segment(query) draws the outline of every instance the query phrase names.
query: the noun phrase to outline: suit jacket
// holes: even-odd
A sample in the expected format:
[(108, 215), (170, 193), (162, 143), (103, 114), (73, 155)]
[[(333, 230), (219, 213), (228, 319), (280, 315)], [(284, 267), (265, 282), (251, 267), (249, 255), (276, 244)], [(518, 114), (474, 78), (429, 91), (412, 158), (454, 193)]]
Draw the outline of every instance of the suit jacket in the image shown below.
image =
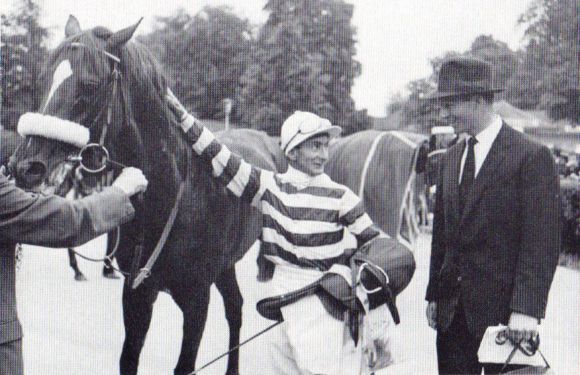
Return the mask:
[(461, 158), (465, 147), (465, 141), (450, 148), (442, 160), (436, 196), (429, 282), (426, 295), (427, 301), (438, 301), (437, 317), (439, 329), (446, 330), (451, 322), (458, 299), (462, 302), (468, 326), (473, 335), (480, 339), (488, 326), (507, 324), (512, 310), (540, 319), (544, 317), (548, 294), (558, 260), (560, 244), (560, 219), (559, 182), (553, 158), (548, 148), (533, 141), (504, 123), (481, 168), (466, 201), (464, 211), (459, 213), (459, 191), (458, 184)]
[(103, 234), (128, 221), (134, 216), (134, 210), (128, 198), (120, 189), (108, 188), (102, 192), (74, 202), (57, 196), (45, 196), (24, 192), (0, 174), (0, 344), (18, 339), (23, 335), (17, 316), (15, 293), (15, 242), (52, 247), (75, 247), (99, 235)]

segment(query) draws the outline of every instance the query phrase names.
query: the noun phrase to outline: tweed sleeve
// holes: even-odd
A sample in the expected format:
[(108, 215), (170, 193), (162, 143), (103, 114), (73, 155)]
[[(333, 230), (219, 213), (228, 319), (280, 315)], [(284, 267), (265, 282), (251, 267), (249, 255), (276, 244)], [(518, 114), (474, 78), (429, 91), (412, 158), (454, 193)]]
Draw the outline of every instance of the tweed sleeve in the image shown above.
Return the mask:
[(38, 194), (28, 193), (14, 186), (3, 178), (0, 182), (0, 202), (3, 208), (0, 217), (0, 234), (2, 238), (21, 243), (52, 247), (72, 247), (80, 245), (129, 221), (134, 216), (134, 210), (127, 196), (120, 189), (113, 187), (108, 188), (101, 192), (73, 202), (58, 196), (43, 196)]
[(186, 115), (181, 122), (181, 127), (185, 131), (186, 137), (195, 152), (205, 161), (209, 163), (212, 169), (213, 176), (231, 192), (236, 196), (259, 208), (260, 195), (264, 190), (260, 188), (263, 171), (259, 168), (252, 165), (247, 162), (238, 155), (230, 151), (227, 147), (217, 140), (211, 131), (199, 123), (190, 115)]

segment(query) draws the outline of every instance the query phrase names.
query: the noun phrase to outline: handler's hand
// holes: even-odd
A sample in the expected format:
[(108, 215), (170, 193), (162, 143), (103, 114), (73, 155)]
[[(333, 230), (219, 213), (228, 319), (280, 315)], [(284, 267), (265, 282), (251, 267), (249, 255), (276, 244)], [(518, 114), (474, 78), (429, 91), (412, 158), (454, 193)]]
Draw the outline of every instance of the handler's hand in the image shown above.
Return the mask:
[(434, 329), (438, 328), (437, 327), (436, 321), (437, 311), (437, 302), (433, 301), (432, 301), (428, 303), (426, 311), (426, 314), (429, 326)]
[(143, 173), (140, 169), (132, 167), (128, 167), (123, 169), (120, 175), (116, 179), (113, 183), (112, 186), (120, 188), (124, 192), (129, 196), (133, 195), (140, 192), (144, 192), (147, 188), (148, 182)]
[(528, 340), (535, 339), (537, 333), (538, 319), (534, 317), (529, 316), (516, 312), (512, 312), (508, 325), (508, 329), (507, 336), (512, 342), (517, 343), (523, 340)]

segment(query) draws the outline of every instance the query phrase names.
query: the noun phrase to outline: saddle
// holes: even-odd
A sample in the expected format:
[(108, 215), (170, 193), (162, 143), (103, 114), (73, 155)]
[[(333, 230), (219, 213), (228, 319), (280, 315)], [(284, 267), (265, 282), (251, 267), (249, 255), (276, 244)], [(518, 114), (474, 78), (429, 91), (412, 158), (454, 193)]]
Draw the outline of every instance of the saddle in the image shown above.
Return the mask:
[(281, 308), (297, 301), (307, 296), (315, 294), (320, 300), (329, 314), (339, 320), (343, 320), (347, 312), (351, 333), (356, 344), (358, 336), (358, 318), (365, 313), (364, 305), (356, 296), (355, 289), (359, 282), (367, 294), (370, 310), (386, 304), (396, 324), (400, 324), (400, 317), (395, 303), (396, 297), (409, 283), (415, 271), (415, 261), (412, 253), (406, 246), (391, 238), (380, 236), (362, 246), (350, 259), (350, 263), (352, 279), (350, 284), (341, 274), (327, 272), (317, 281), (293, 292), (263, 299), (257, 303), (257, 310), (265, 318), (277, 321), (283, 321)]

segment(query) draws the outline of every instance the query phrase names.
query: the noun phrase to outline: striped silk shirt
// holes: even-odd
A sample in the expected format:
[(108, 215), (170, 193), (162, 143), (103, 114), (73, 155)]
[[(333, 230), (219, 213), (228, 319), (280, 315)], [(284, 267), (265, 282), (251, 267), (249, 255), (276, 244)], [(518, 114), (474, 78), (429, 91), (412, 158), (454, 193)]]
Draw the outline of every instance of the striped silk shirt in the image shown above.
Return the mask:
[(261, 237), (262, 254), (274, 264), (327, 271), (334, 264), (348, 264), (348, 260), (356, 248), (378, 235), (379, 231), (373, 227), (372, 219), (365, 213), (361, 200), (348, 188), (335, 182), (326, 174), (310, 176), (291, 167), (285, 174), (279, 174), (252, 166), (219, 142), (209, 130), (196, 122), (190, 115), (182, 123), (187, 137), (196, 153), (211, 164), (214, 176), (225, 185), (230, 192), (261, 210), (263, 214), (263, 221)]

